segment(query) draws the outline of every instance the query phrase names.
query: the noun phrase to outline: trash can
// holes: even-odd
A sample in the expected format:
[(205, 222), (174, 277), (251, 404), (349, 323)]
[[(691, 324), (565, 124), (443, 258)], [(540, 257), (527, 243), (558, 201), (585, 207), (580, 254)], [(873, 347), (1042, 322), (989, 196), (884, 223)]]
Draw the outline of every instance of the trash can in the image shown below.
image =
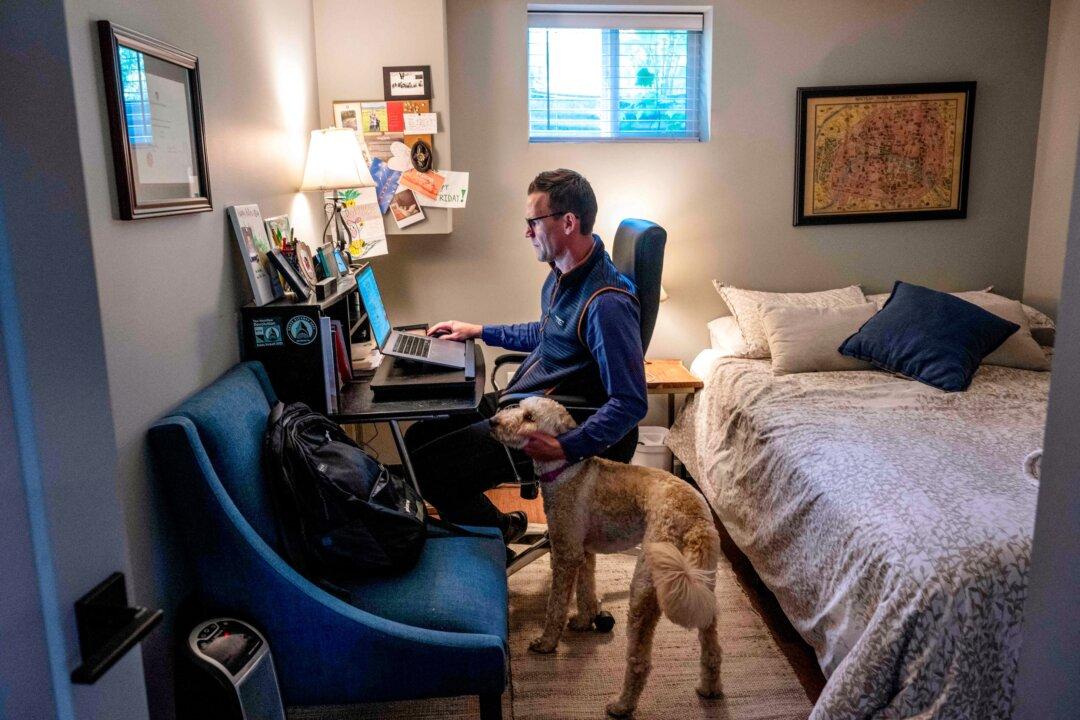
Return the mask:
[(240, 620), (229, 618), (217, 618), (199, 624), (189, 633), (184, 660), (178, 680), (178, 716), (198, 720), (286, 720), (272, 659), (266, 640), (257, 630)]
[(668, 431), (665, 427), (651, 426), (638, 426), (639, 435), (636, 449), (631, 461), (631, 464), (662, 469), (668, 472), (672, 472), (672, 454), (665, 444), (666, 435)]

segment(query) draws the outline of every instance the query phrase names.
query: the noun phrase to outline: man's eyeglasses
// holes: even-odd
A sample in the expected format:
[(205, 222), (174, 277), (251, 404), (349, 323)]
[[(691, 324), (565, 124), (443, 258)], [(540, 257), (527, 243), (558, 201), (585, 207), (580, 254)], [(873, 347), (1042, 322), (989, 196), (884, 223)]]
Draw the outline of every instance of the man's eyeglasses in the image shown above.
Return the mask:
[(538, 221), (548, 218), (567, 214), (571, 211), (558, 211), (545, 215), (524, 219), (529, 229), (535, 230), (536, 224)]

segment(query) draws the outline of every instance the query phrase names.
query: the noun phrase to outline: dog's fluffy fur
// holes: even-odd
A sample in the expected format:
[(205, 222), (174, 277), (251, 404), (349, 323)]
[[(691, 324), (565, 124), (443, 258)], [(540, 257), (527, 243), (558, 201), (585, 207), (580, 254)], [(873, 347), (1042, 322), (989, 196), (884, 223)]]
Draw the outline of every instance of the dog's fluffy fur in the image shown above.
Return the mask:
[[(619, 552), (641, 543), (644, 551), (637, 564), (630, 588), (627, 671), (621, 695), (606, 706), (609, 715), (628, 716), (635, 708), (649, 673), (653, 634), (661, 612), (680, 626), (698, 630), (701, 647), (701, 681), (696, 692), (705, 697), (721, 696), (720, 670), (721, 653), (716, 631), (715, 570), (719, 555), (719, 538), (704, 498), (686, 483), (661, 470), (591, 458), (564, 468), (553, 481), (540, 484), (544, 508), (548, 520), (551, 545), (552, 582), (543, 634), (529, 645), (532, 652), (554, 652), (566, 622), (570, 597), (576, 581), (577, 613), (568, 623), (573, 630), (588, 630), (599, 609), (595, 586), (595, 554)], [(535, 397), (524, 400), (519, 406), (501, 411), (491, 420), (493, 436), (507, 446), (520, 449), (533, 431), (557, 435), (576, 426), (567, 410), (549, 398)], [(558, 462), (536, 464), (537, 477), (565, 464)]]

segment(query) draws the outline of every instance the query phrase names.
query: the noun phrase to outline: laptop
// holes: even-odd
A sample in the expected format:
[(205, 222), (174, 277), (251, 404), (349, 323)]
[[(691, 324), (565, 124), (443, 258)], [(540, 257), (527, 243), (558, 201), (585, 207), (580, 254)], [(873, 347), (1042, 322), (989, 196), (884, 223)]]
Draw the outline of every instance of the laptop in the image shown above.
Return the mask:
[(466, 358), (472, 359), (471, 342), (452, 341), (397, 331), (391, 328), (373, 270), (370, 265), (359, 272), (356, 281), (367, 314), (373, 337), (381, 352), (386, 355), (458, 369), (466, 369)]

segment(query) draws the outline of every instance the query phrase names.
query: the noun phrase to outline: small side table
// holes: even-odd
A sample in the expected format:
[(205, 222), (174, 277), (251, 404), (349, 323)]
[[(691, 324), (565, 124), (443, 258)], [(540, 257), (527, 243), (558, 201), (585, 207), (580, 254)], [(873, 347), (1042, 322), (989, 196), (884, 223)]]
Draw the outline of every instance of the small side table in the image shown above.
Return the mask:
[(703, 382), (691, 373), (683, 364), (681, 360), (675, 359), (645, 359), (645, 371), (648, 394), (666, 394), (668, 398), (668, 418), (667, 425), (669, 429), (674, 419), (675, 394), (687, 394), (691, 396), (699, 389), (703, 388)]

